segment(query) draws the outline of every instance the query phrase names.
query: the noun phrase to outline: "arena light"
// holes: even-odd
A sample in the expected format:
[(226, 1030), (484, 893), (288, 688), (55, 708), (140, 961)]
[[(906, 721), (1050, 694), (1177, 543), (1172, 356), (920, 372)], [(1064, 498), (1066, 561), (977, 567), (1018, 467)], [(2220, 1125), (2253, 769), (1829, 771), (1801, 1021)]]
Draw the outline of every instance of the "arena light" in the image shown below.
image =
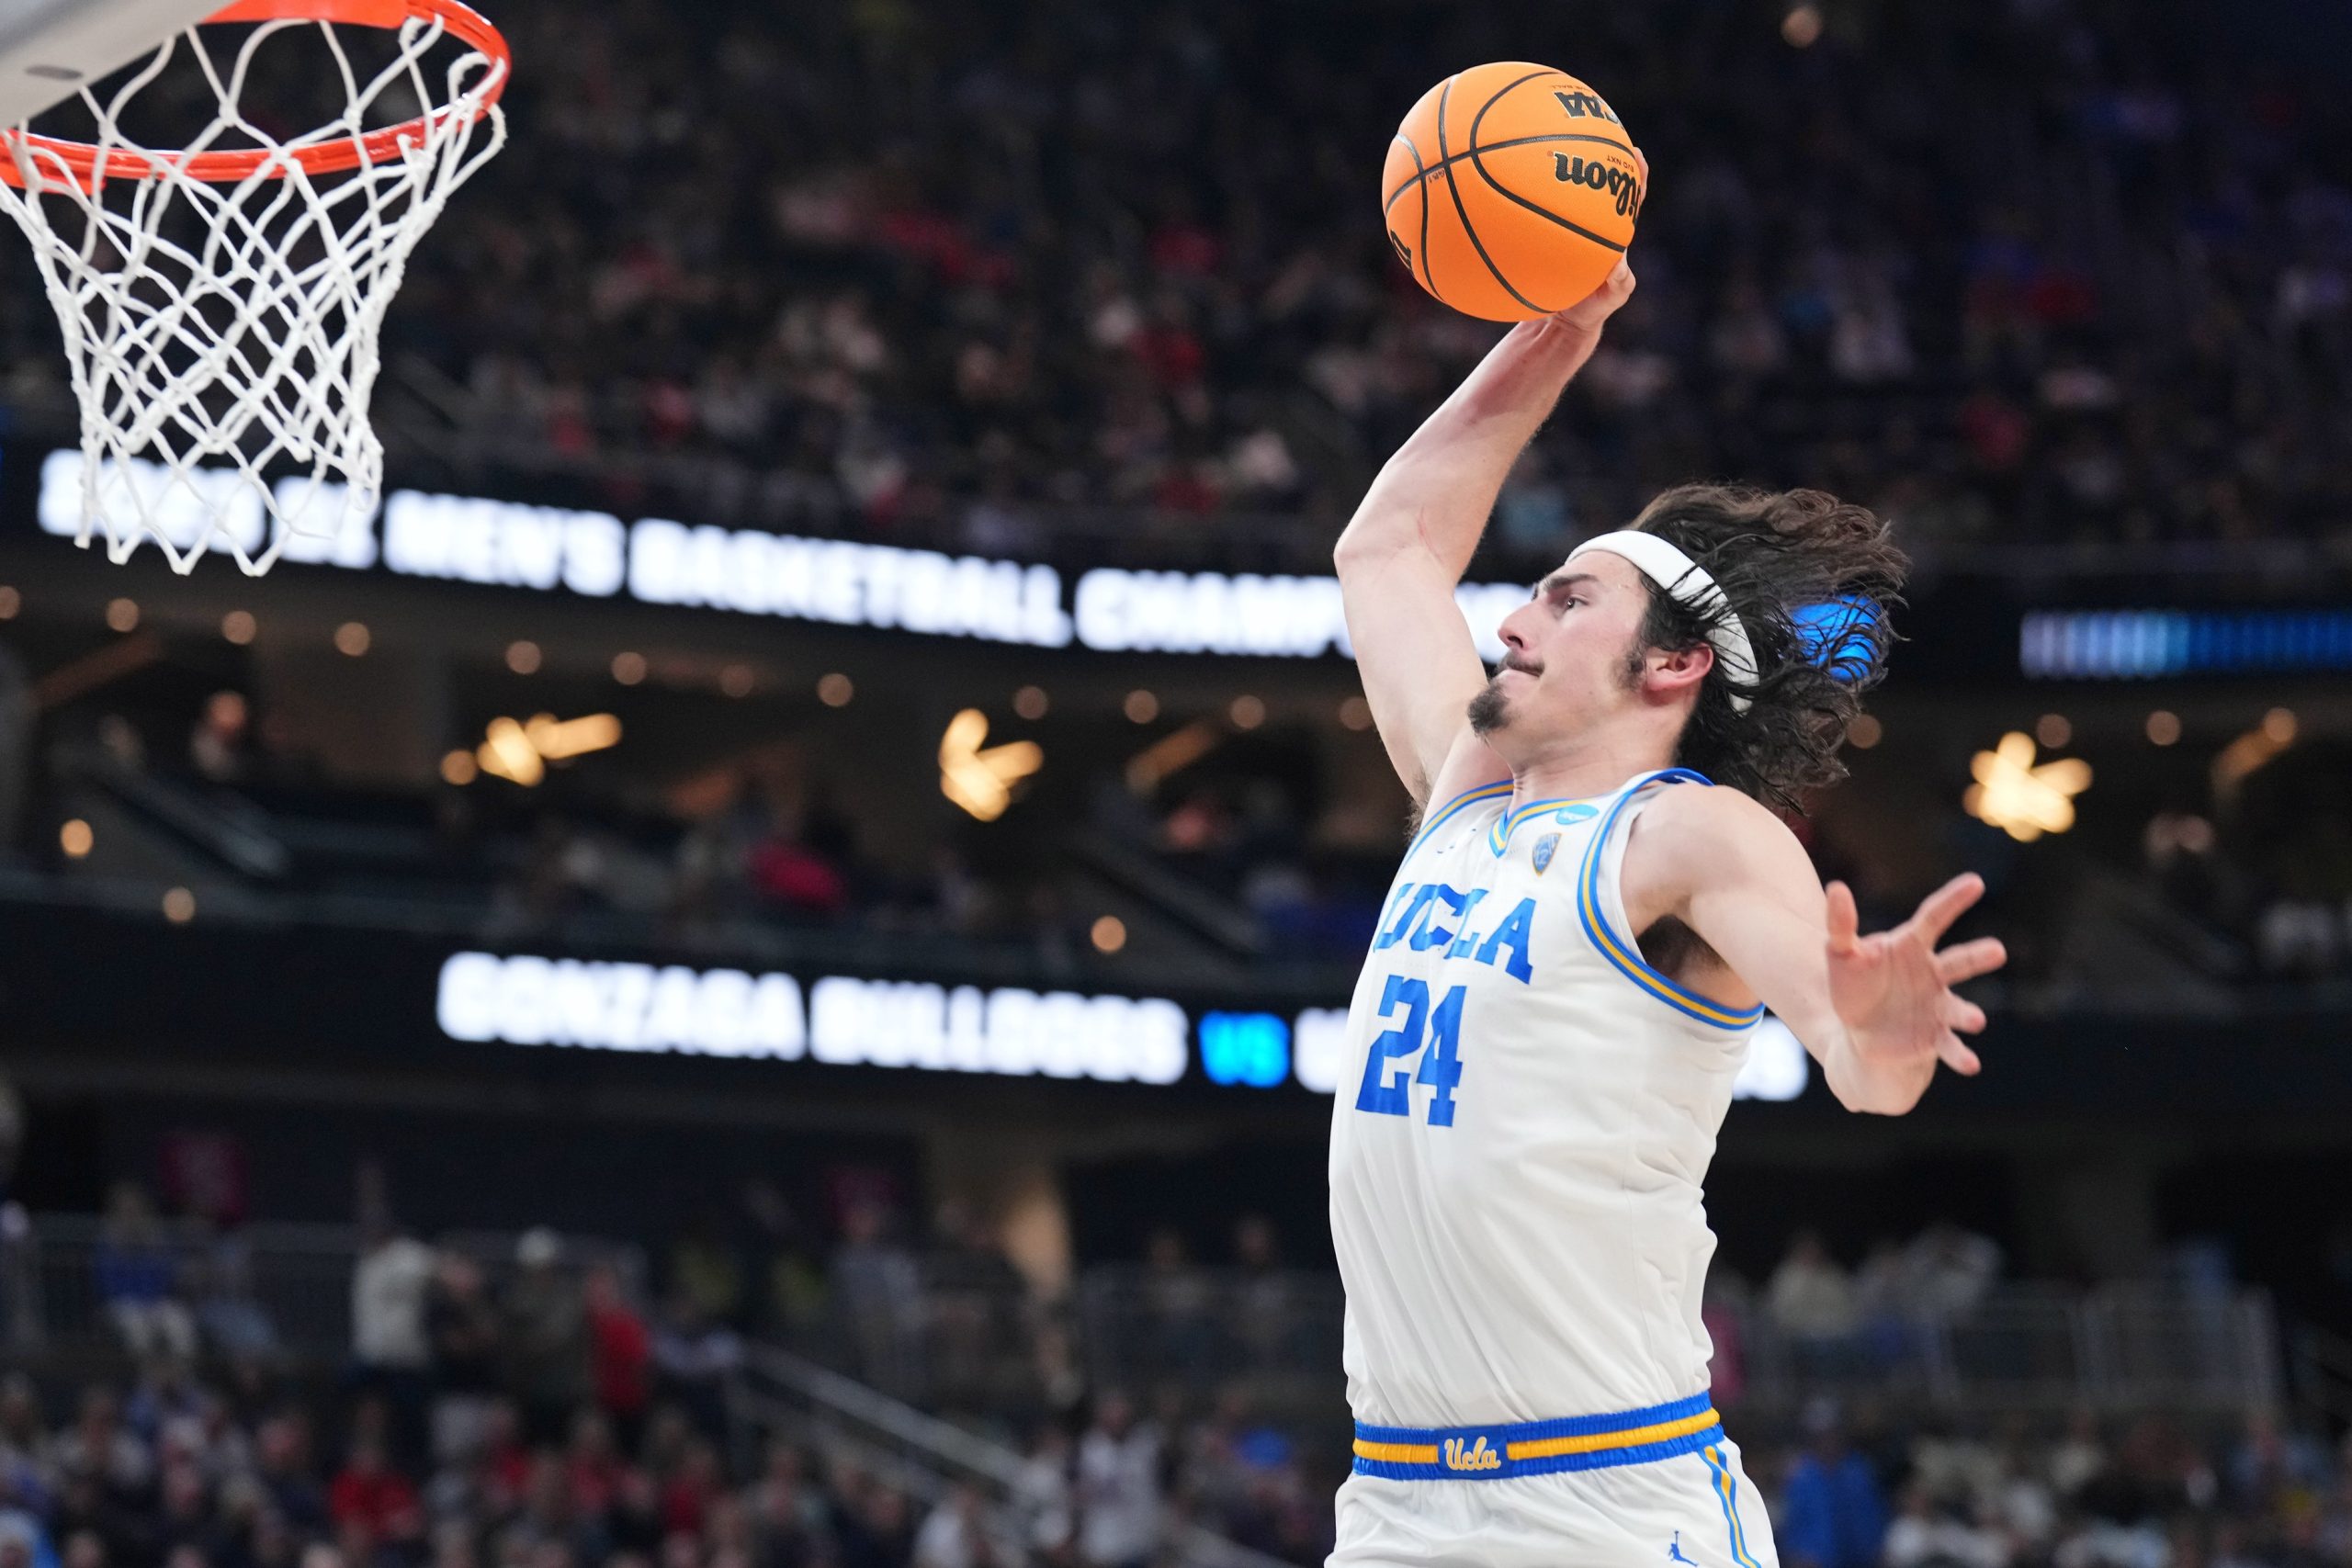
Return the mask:
[(2037, 764), (2034, 740), (2021, 731), (2007, 732), (1993, 750), (1976, 752), (1971, 762), (1974, 782), (1962, 797), (1966, 811), (2019, 841), (2031, 841), (2046, 834), (2068, 831), (2075, 820), (2074, 799), (2090, 785), (2093, 773), (2088, 763), (2078, 759), (2062, 759)]
[(539, 753), (531, 743), (522, 725), (512, 718), (503, 716), (490, 721), (485, 740), (476, 752), (480, 770), (526, 787), (534, 787), (545, 778), (545, 764)]
[(1166, 777), (1185, 768), (1222, 744), (1227, 737), (1219, 728), (1206, 720), (1196, 720), (1158, 740), (1130, 760), (1125, 772), (1129, 791), (1139, 796), (1148, 796)]
[(479, 770), (529, 788), (544, 779), (547, 762), (563, 761), (617, 746), (623, 733), (620, 719), (606, 712), (562, 721), (542, 712), (523, 722), (503, 716), (490, 722), (484, 740), (473, 755)]
[(525, 737), (544, 760), (560, 761), (615, 747), (622, 738), (622, 724), (616, 715), (598, 713), (566, 721), (557, 721), (551, 714), (534, 715), (523, 727)]
[(2211, 770), (2212, 790), (2218, 800), (2233, 804), (2246, 779), (2292, 746), (2299, 732), (2299, 723), (2292, 710), (2276, 706), (2267, 713), (2261, 724), (2237, 737), (2216, 756)]
[(989, 728), (985, 715), (975, 707), (957, 712), (944, 733), (938, 753), (942, 793), (969, 815), (981, 821), (995, 821), (1009, 806), (1012, 785), (1038, 771), (1043, 761), (1043, 750), (1033, 741), (1017, 741), (982, 750)]

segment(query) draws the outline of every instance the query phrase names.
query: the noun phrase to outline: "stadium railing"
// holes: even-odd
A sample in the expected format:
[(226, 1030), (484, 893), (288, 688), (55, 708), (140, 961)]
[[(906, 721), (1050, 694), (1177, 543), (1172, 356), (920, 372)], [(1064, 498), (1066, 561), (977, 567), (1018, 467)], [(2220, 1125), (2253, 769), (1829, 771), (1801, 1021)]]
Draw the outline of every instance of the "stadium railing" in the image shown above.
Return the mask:
[[(2062, 1413), (2076, 1409), (2233, 1413), (2277, 1406), (2283, 1399), (2282, 1354), (2270, 1300), (2256, 1289), (2199, 1295), (2154, 1283), (2128, 1282), (2084, 1290), (2023, 1283), (1997, 1286), (1964, 1311), (1892, 1311), (1838, 1336), (1806, 1337), (1783, 1330), (1758, 1306), (1710, 1309), (1724, 1400), (1749, 1409), (1792, 1409), (1818, 1394), (1888, 1400), (1959, 1414)], [(1077, 1340), (1092, 1381), (1136, 1386), (1207, 1376), (1247, 1385), (1260, 1404), (1309, 1410), (1329, 1407), (1340, 1353), (1341, 1295), (1336, 1277), (1304, 1273), (1098, 1268), (1086, 1272), (1076, 1292)]]
[[(847, 1454), (867, 1472), (927, 1502), (938, 1502), (958, 1483), (973, 1485), (987, 1498), (989, 1529), (1019, 1557), (1019, 1545), (1032, 1540), (1041, 1502), (1027, 1461), (1013, 1449), (913, 1407), (842, 1374), (772, 1346), (748, 1346), (741, 1371), (729, 1391), (729, 1412), (740, 1443), (777, 1435), (829, 1453)], [(1168, 1543), (1182, 1568), (1283, 1568), (1281, 1560), (1245, 1547), (1179, 1516), (1167, 1520)]]
[[(353, 1272), (363, 1247), (358, 1231), (350, 1225), (279, 1222), (220, 1228), (175, 1221), (160, 1224), (146, 1251), (164, 1261), (166, 1294), (190, 1313), (200, 1339), (217, 1348), (220, 1337), (212, 1326), (232, 1313), (243, 1325), (265, 1325), (270, 1352), (332, 1361), (351, 1354)], [(123, 1347), (100, 1281), (106, 1226), (98, 1216), (51, 1213), (0, 1235), (0, 1353), (103, 1357)], [(436, 1234), (431, 1246), (463, 1254), (480, 1264), (492, 1292), (515, 1269), (516, 1235), (493, 1230)], [(631, 1246), (594, 1237), (567, 1236), (561, 1266), (577, 1271), (605, 1262), (617, 1269), (626, 1285), (641, 1288), (647, 1275), (642, 1253)]]
[[(1306, 1271), (1099, 1266), (1085, 1271), (1066, 1302), (1043, 1302), (1012, 1280), (976, 1281), (960, 1267), (912, 1255), (885, 1301), (835, 1295), (801, 1343), (881, 1400), (1001, 1416), (1039, 1413), (1074, 1379), (1096, 1387), (1245, 1388), (1259, 1408), (1320, 1419), (1336, 1410), (1342, 1300), (1337, 1276)], [(1885, 1311), (1837, 1336), (1791, 1334), (1752, 1303), (1710, 1308), (1723, 1395), (1746, 1409), (1791, 1409), (1821, 1393), (1970, 1415), (2156, 1410), (2220, 1414), (2280, 1406), (2288, 1394), (2287, 1355), (2270, 1299), (2257, 1289), (2188, 1291), (2149, 1281), (2079, 1289), (2029, 1283), (1999, 1284), (1960, 1311)], [(223, 1234), (179, 1224), (163, 1230), (158, 1246), (174, 1261), (175, 1292), (203, 1325), (211, 1306), (251, 1304), (286, 1353), (327, 1358), (348, 1355), (356, 1232), (342, 1225), (256, 1224)], [(0, 1240), (0, 1350), (105, 1352), (119, 1345), (97, 1281), (102, 1226), (94, 1216), (48, 1215)], [(567, 1237), (567, 1264), (610, 1260), (630, 1282), (643, 1281), (643, 1258), (628, 1245)], [(493, 1283), (513, 1266), (514, 1238), (482, 1233), (435, 1238), (481, 1260)], [(795, 1367), (800, 1383), (843, 1394), (844, 1384), (817, 1382), (818, 1360), (765, 1348), (768, 1385)], [(2309, 1344), (2297, 1340), (2299, 1369), (2313, 1360)]]

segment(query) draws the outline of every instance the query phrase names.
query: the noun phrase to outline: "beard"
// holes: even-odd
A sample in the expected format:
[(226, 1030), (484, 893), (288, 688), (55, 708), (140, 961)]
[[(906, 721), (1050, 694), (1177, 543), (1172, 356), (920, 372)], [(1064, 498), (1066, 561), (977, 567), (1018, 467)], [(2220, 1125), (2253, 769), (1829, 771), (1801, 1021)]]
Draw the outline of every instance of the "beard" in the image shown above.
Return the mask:
[(1466, 710), (1466, 717), (1474, 734), (1482, 738), (1504, 727), (1508, 719), (1507, 700), (1499, 687), (1498, 675), (1471, 699)]

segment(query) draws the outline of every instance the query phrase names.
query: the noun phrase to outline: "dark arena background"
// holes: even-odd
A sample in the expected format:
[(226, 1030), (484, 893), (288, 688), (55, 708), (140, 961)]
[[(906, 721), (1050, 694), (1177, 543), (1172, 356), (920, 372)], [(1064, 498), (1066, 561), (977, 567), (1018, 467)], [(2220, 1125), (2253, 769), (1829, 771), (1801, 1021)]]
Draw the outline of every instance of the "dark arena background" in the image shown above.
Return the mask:
[(385, 504), (366, 536), (254, 579), (74, 549), (80, 456), (55, 321), (23, 245), (0, 249), (0, 1568), (946, 1568), (1320, 1563), (1349, 1446), (1324, 1160), (1346, 1003), (1408, 821), (1346, 651), (1330, 548), (1374, 470), (1499, 333), (1429, 299), (1391, 256), (1374, 205), (1389, 131), (1431, 81), (1482, 60), (1554, 61), (1608, 93), (1657, 172), (1634, 252), (1641, 289), (1506, 487), (1463, 601), (1482, 633), (1565, 551), (1689, 477), (1818, 485), (1885, 513), (1916, 565), (1891, 668), (1799, 834), (1878, 927), (1963, 869), (1990, 887), (1962, 930), (2007, 940), (1977, 1080), (1945, 1077), (1902, 1120), (1847, 1115), (1784, 1031), (1765, 1025), (1712, 1169), (1713, 1387), (1794, 1568), (2323, 1568), (2352, 1562), (2352, 14), (2322, 0), (1130, 4), (496, 2), (515, 56), (511, 141), (422, 243), (384, 330)]

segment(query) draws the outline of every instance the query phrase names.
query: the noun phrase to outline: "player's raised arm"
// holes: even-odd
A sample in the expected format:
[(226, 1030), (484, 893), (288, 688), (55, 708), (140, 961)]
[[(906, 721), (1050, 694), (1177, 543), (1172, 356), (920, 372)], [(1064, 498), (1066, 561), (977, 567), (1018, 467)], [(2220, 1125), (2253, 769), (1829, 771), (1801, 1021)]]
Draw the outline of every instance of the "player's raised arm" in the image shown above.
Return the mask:
[(1977, 1055), (1961, 1037), (1983, 1031), (1985, 1014), (1952, 987), (1998, 968), (2007, 960), (2002, 942), (1990, 937), (1939, 947), (1950, 927), (1981, 895), (1984, 884), (1973, 874), (1954, 879), (1928, 897), (1910, 919), (1888, 931), (1861, 935), (1851, 892), (1839, 883), (1825, 890), (1801, 844), (1765, 807), (1727, 789), (1679, 788), (1668, 791), (1635, 825), (1626, 861), (1626, 895), (1636, 923), (1670, 913), (1687, 923), (1791, 1030), (1820, 1063), (1832, 1093), (1849, 1110), (1891, 1114), (1910, 1111), (1931, 1082), (1939, 1062), (1966, 1076), (1981, 1069)]
[[(1480, 765), (1464, 713), (1487, 674), (1453, 598), (1511, 465), (1598, 344), (1603, 323), (1634, 289), (1634, 274), (1622, 262), (1598, 292), (1571, 310), (1515, 326), (1384, 467), (1338, 544), (1335, 558), (1347, 621), (1368, 699), (1391, 761), (1416, 800), (1426, 804), (1441, 783), (1450, 793), (1499, 777), (1507, 771), (1498, 759)], [(1448, 758), (1464, 752), (1448, 775)]]

